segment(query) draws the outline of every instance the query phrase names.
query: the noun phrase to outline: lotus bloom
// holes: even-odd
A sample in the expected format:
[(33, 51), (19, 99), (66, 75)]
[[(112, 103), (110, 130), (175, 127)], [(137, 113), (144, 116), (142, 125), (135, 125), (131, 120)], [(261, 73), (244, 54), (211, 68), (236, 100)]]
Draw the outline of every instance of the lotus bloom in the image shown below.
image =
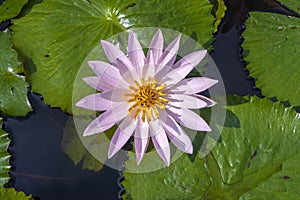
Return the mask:
[(76, 105), (83, 108), (92, 110), (105, 111), (91, 122), (85, 130), (83, 134), (87, 136), (102, 132), (117, 124), (118, 126), (111, 140), (108, 152), (108, 158), (112, 157), (121, 149), (131, 136), (134, 136), (134, 144), (138, 165), (146, 152), (150, 137), (157, 152), (168, 167), (170, 163), (170, 153), (169, 140), (179, 149), (184, 152), (190, 154), (194, 151), (191, 140), (186, 134), (181, 125), (197, 131), (211, 131), (210, 127), (200, 116), (190, 109), (198, 109), (211, 106), (215, 104), (212, 100), (204, 96), (197, 94), (213, 86), (218, 81), (205, 77), (185, 78), (200, 62), (206, 54), (206, 50), (201, 50), (193, 52), (187, 55), (174, 64), (178, 51), (181, 34), (171, 42), (165, 50), (163, 50), (163, 44), (164, 42), (162, 33), (159, 29), (153, 37), (146, 56), (137, 38), (133, 32), (129, 32), (128, 43), (128, 57), (115, 45), (107, 41), (101, 41), (103, 49), (110, 63), (99, 61), (89, 61), (88, 64), (97, 76), (85, 77), (84, 81), (92, 87), (101, 92), (87, 96), (80, 100)]

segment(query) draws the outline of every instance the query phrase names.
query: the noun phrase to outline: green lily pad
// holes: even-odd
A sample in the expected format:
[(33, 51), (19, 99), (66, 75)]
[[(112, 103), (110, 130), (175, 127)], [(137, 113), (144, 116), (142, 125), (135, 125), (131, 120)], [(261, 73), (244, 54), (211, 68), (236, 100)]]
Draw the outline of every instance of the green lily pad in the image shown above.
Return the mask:
[(10, 19), (18, 15), (22, 8), (28, 1), (29, 0), (16, 0), (18, 1), (12, 0), (5, 0), (0, 7), (0, 22), (4, 20)]
[(210, 183), (208, 175), (205, 166), (204, 159), (195, 159), (194, 163), (191, 163), (189, 158), (187, 155), (183, 155), (168, 168), (164, 168), (160, 170), (152, 172), (146, 173), (134, 174), (128, 173), (124, 173), (125, 178), (122, 184), (125, 188), (126, 193), (122, 196), (126, 200), (133, 200), (140, 199), (148, 200), (175, 199), (199, 199), (205, 192)]
[[(220, 143), (216, 145), (212, 152), (212, 157), (208, 159), (207, 165), (210, 173), (214, 178), (212, 182), (212, 186), (207, 192), (207, 199), (268, 199), (273, 195), (275, 199), (279, 199), (283, 196), (287, 199), (292, 199), (296, 195), (300, 195), (299, 187), (300, 165), (295, 165), (298, 161), (300, 154), (300, 149), (295, 147), (300, 146), (300, 118), (293, 108), (285, 108), (281, 103), (274, 103), (267, 99), (260, 99), (256, 97), (244, 98), (249, 102), (233, 106), (227, 106), (227, 109), (234, 113), (240, 119), (240, 128), (224, 127), (221, 135), (222, 139)], [(238, 97), (227, 100), (229, 102), (239, 101)], [(291, 177), (287, 180), (283, 177)]]
[[(275, 95), (279, 101), (289, 101), (291, 105), (298, 106), (300, 105), (300, 88), (298, 87), (300, 74), (300, 60), (298, 55), (300, 40), (300, 19), (283, 15), (267, 13), (251, 13), (250, 17), (246, 22), (247, 29), (243, 34), (245, 41), (243, 44), (245, 59), (248, 63), (247, 68), (250, 72), (250, 75), (256, 79), (256, 86), (262, 90), (262, 94), (269, 97), (274, 97)], [(299, 11), (300, 2), (296, 0), (283, 0), (282, 2), (291, 8)]]
[(42, 94), (46, 103), (56, 107), (60, 107), (65, 111), (71, 113), (73, 83), (81, 63), (85, 57), (95, 46), (101, 40), (125, 29), (119, 23), (115, 12), (117, 8), (121, 9), (127, 6), (118, 4), (111, 5), (110, 1), (88, 1), (74, 0), (68, 1), (46, 0), (41, 3), (34, 6), (29, 14), (22, 18), (14, 20), (14, 24), (12, 28), (15, 34), (13, 39), (16, 46), (25, 56), (32, 58), (33, 62), (36, 66), (35, 70), (31, 65), (29, 70), (31, 73), (29, 79), (32, 85), (32, 90)]
[[(192, 0), (188, 1), (176, 0), (169, 1), (161, 0), (149, 0), (151, 1), (138, 0), (127, 9), (126, 13), (128, 17), (128, 27), (158, 27), (167, 28), (182, 32), (187, 35), (191, 35), (196, 34), (194, 39), (207, 48), (210, 46), (211, 42), (208, 41), (212, 39), (212, 33), (214, 30), (213, 24), (215, 19), (212, 17), (211, 12), (213, 5), (208, 2), (210, 1), (202, 0)], [(207, 41), (209, 44), (204, 45)]]
[(216, 33), (218, 31), (218, 27), (221, 22), (222, 18), (225, 16), (225, 12), (227, 8), (226, 7), (224, 0), (212, 0), (212, 2), (214, 5), (213, 13), (216, 19), (214, 23), (215, 28), (214, 33)]
[[(10, 155), (7, 151), (10, 141), (10, 140), (8, 137), (8, 133), (7, 133), (1, 129), (2, 127), (2, 118), (0, 118), (0, 186), (2, 186), (6, 183), (7, 183), (10, 178), (8, 172), (11, 166), (10, 167), (9, 161), (11, 156)], [(0, 193), (1, 195), (1, 191)]]
[(0, 187), (0, 199), (3, 200), (34, 200), (32, 196), (30, 194), (29, 196), (22, 192), (17, 191), (13, 188), (8, 188)]
[(105, 39), (130, 27), (131, 28), (145, 26), (154, 26), (171, 28), (185, 33), (189, 35), (195, 33), (198, 40), (202, 45), (212, 38), (212, 33), (214, 29), (213, 23), (214, 19), (211, 14), (212, 5), (207, 0), (195, 0), (184, 2), (179, 0), (173, 1), (130, 1), (120, 0), (113, 2), (106, 0), (100, 1), (92, 0), (88, 1), (76, 0), (65, 1), (51, 0), (44, 0), (43, 2), (34, 6), (29, 14), (19, 19), (14, 20), (14, 24), (12, 28), (14, 31), (13, 41), (17, 48), (22, 53), (25, 58), (31, 58), (34, 64), (27, 64), (28, 78), (32, 85), (32, 90), (42, 94), (46, 103), (56, 107), (61, 107), (64, 111), (72, 113), (72, 96), (73, 84), (79, 68), (84, 59), (91, 50), (98, 44), (100, 39)]
[(100, 171), (102, 169), (103, 165), (103, 164), (90, 154), (83, 144), (80, 137), (77, 132), (75, 126), (73, 119), (73, 118), (70, 117), (67, 122), (64, 132), (62, 143), (62, 147), (65, 153), (73, 160), (75, 165), (76, 165), (82, 162), (82, 168), (85, 169), (96, 171)]
[(27, 98), (27, 90), (28, 84), (25, 80), (24, 76), (18, 74), (23, 72), (22, 64), (18, 60), (16, 51), (12, 48), (12, 44), (10, 40), (11, 38), (11, 34), (10, 30), (5, 32), (0, 32), (0, 50), (1, 54), (0, 55), (0, 111), (8, 115), (13, 116), (22, 116), (26, 115), (30, 110), (31, 112), (31, 107)]
[[(125, 199), (202, 199), (209, 200), (222, 199), (226, 200), (245, 199), (296, 199), (300, 194), (299, 188), (300, 180), (300, 167), (299, 163), (300, 151), (298, 147), (300, 144), (300, 120), (299, 115), (291, 108), (287, 108), (279, 103), (274, 103), (267, 99), (260, 99), (257, 97), (247, 97), (242, 99), (239, 97), (229, 97), (227, 109), (233, 113), (227, 116), (229, 120), (239, 118), (239, 126), (223, 126), (222, 137), (221, 141), (216, 145), (208, 156), (204, 159), (197, 157), (193, 162), (184, 155), (168, 167), (157, 171), (141, 174), (124, 173), (125, 178), (122, 183), (126, 191), (124, 195)], [(222, 125), (215, 125), (220, 128)]]

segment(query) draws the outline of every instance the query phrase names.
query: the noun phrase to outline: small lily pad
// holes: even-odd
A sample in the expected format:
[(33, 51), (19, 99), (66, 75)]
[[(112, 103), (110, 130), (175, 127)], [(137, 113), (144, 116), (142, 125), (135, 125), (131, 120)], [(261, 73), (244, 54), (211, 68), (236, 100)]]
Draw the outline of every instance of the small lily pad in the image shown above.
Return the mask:
[(27, 195), (23, 192), (16, 191), (14, 188), (8, 188), (0, 187), (0, 199), (3, 200), (34, 200), (34, 199), (30, 194), (29, 196)]
[[(10, 178), (9, 173), (8, 173), (11, 166), (10, 166), (9, 162), (11, 155), (7, 152), (8, 148), (10, 141), (10, 140), (8, 137), (8, 133), (2, 130), (2, 118), (0, 118), (0, 186), (2, 186), (9, 181)], [(0, 195), (1, 197), (1, 192), (0, 191)]]
[(0, 111), (7, 115), (14, 116), (25, 116), (30, 110), (31, 112), (31, 107), (27, 97), (27, 93), (29, 84), (25, 81), (25, 77), (21, 75), (23, 71), (23, 66), (18, 60), (16, 51), (13, 49), (11, 41), (11, 34), (10, 30), (5, 32), (0, 32), (0, 53), (1, 51), (0, 58)]
[[(300, 68), (299, 50), (300, 38), (300, 18), (290, 17), (283, 15), (268, 13), (251, 13), (250, 17), (246, 22), (246, 30), (243, 34), (245, 41), (242, 45), (245, 53), (245, 59), (248, 63), (247, 68), (249, 71), (251, 76), (256, 79), (256, 86), (261, 89), (263, 95), (270, 97), (277, 97), (278, 100), (283, 101), (289, 101), (291, 105), (298, 106), (300, 105), (300, 90), (299, 86)], [(282, 0), (281, 2), (299, 12), (300, 1), (296, 0)]]

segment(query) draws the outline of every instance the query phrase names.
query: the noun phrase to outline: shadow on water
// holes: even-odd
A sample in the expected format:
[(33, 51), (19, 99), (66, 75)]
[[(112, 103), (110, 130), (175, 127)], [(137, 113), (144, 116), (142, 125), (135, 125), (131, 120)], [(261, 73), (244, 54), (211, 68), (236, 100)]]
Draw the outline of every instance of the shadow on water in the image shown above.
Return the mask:
[(64, 126), (68, 117), (66, 114), (59, 109), (53, 109), (43, 104), (39, 95), (29, 93), (30, 100), (35, 111), (30, 113), (28, 117), (24, 119), (18, 119), (8, 118), (5, 122), (5, 128), (10, 134), (12, 142), (9, 149), (13, 156), (11, 163), (13, 167), (11, 171), (12, 180), (10, 182), (10, 186), (45, 200), (71, 200), (94, 199), (120, 199), (119, 194), (120, 190), (119, 181), (122, 176), (119, 172), (108, 167), (104, 167), (100, 172), (94, 172), (86, 170), (82, 170), (80, 165), (74, 166), (73, 162), (63, 151), (61, 147)]

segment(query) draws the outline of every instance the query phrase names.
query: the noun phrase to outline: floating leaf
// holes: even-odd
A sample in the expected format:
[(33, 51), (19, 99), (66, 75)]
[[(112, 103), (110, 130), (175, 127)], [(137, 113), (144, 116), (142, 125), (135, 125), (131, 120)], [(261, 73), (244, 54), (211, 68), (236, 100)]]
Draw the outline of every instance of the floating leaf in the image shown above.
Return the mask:
[(136, 199), (152, 200), (169, 199), (199, 199), (205, 192), (210, 183), (205, 166), (204, 159), (195, 159), (194, 163), (191, 163), (187, 155), (184, 155), (168, 167), (162, 169), (157, 171), (146, 173), (134, 174), (128, 173), (124, 173), (125, 178), (122, 184), (125, 188), (126, 191), (123, 197), (125, 200)]
[(72, 87), (78, 70), (85, 56), (93, 49), (100, 39), (106, 38), (124, 29), (119, 23), (117, 17), (117, 13), (127, 5), (121, 5), (119, 1), (112, 5), (111, 1), (88, 1), (74, 0), (68, 1), (46, 0), (41, 3), (34, 6), (29, 14), (22, 18), (15, 20), (12, 28), (15, 33), (14, 38), (14, 42), (18, 49), (26, 56), (31, 58), (36, 66), (36, 70), (30, 78), (33, 90), (42, 94), (46, 103), (63, 108), (66, 112), (71, 112), (72, 100)]
[[(247, 103), (231, 106), (227, 106), (227, 109), (234, 113), (240, 120), (240, 128), (228, 127), (223, 127), (221, 138), (222, 142), (216, 145), (212, 152), (214, 157), (209, 158), (207, 164), (211, 176), (216, 178), (212, 179), (212, 186), (207, 193), (207, 199), (259, 199), (269, 199), (270, 195), (277, 199), (282, 199), (283, 195), (287, 199), (292, 199), (296, 195), (300, 195), (299, 187), (300, 165), (291, 165), (291, 163), (298, 163), (297, 159), (300, 155), (300, 148), (294, 148), (300, 145), (300, 119), (298, 114), (291, 108), (286, 108), (279, 103), (274, 103), (267, 99), (260, 99), (257, 97), (249, 97)], [(229, 102), (239, 101), (239, 98), (230, 98)], [(287, 176), (292, 178), (288, 180), (281, 178)], [(213, 163), (217, 163), (217, 166)]]
[(10, 40), (11, 36), (10, 30), (5, 32), (0, 32), (0, 53), (1, 51), (0, 58), (0, 111), (8, 115), (13, 116), (23, 116), (27, 114), (31, 109), (29, 102), (27, 98), (27, 91), (28, 83), (24, 80), (24, 76), (18, 75), (23, 72), (23, 68), (21, 64), (18, 60), (16, 51), (12, 48), (12, 44)]
[(21, 10), (23, 6), (27, 3), (28, 0), (5, 0), (0, 7), (0, 22), (4, 20), (10, 19), (18, 15), (18, 14)]
[[(8, 133), (7, 133), (1, 129), (2, 127), (2, 118), (0, 118), (0, 186), (2, 186), (6, 183), (7, 183), (10, 178), (8, 172), (11, 166), (10, 167), (9, 161), (11, 156), (10, 155), (7, 151), (10, 141), (8, 137)], [(1, 196), (1, 191), (0, 194)], [(2, 199), (1, 197), (0, 199)]]
[(157, 171), (141, 174), (136, 174), (124, 173), (125, 179), (122, 183), (125, 188), (126, 192), (124, 196), (128, 199), (203, 199), (209, 200), (220, 199), (294, 199), (299, 197), (300, 171), (299, 163), (300, 149), (295, 147), (300, 146), (300, 119), (298, 114), (291, 108), (286, 108), (279, 103), (274, 103), (267, 99), (260, 99), (257, 97), (250, 97), (244, 98), (241, 102), (241, 97), (230, 97), (228, 100), (229, 106), (225, 107), (233, 113), (227, 116), (229, 121), (238, 117), (240, 126), (223, 126), (222, 139), (220, 143), (216, 144), (212, 151), (205, 159), (196, 158), (193, 163), (184, 155), (168, 167)]
[(16, 191), (14, 188), (8, 188), (0, 187), (0, 199), (3, 200), (34, 200), (32, 196), (31, 195), (27, 196), (25, 193)]
[[(263, 95), (270, 97), (276, 96), (280, 101), (289, 101), (292, 105), (299, 106), (300, 104), (300, 90), (298, 86), (299, 84), (300, 70), (299, 47), (300, 41), (300, 19), (283, 15), (267, 13), (251, 13), (251, 17), (246, 22), (246, 26), (247, 28), (243, 35), (245, 39), (243, 46), (245, 50), (245, 58), (248, 63), (247, 68), (250, 72), (250, 75), (256, 79), (256, 86), (262, 90)], [(281, 1), (295, 10), (300, 7), (300, 2), (296, 0), (285, 0)]]
[(222, 18), (225, 16), (225, 12), (227, 8), (226, 7), (224, 0), (212, 0), (212, 2), (214, 5), (213, 13), (216, 19), (214, 23), (215, 28), (214, 33), (216, 33), (218, 31), (218, 27), (221, 22)]
[[(300, 180), (300, 168), (299, 170), (300, 162), (300, 156), (299, 154), (293, 158), (289, 158), (280, 165), (281, 171), (271, 176), (269, 180), (261, 184), (253, 191), (248, 192), (241, 196), (240, 200), (248, 200), (252, 199), (253, 200), (261, 198), (262, 199), (276, 199), (281, 200), (294, 199), (298, 199), (300, 194), (299, 190)], [(264, 173), (264, 171), (261, 172)]]
[(65, 111), (72, 113), (72, 96), (73, 84), (79, 68), (85, 57), (99, 42), (100, 39), (105, 39), (130, 27), (153, 26), (172, 28), (190, 35), (196, 33), (199, 42), (203, 44), (213, 37), (211, 34), (214, 30), (213, 23), (214, 19), (210, 14), (212, 6), (208, 1), (204, 0), (199, 1), (195, 0), (184, 2), (179, 0), (173, 1), (131, 1), (119, 0), (114, 2), (106, 0), (99, 1), (93, 0), (88, 1), (76, 0), (65, 1), (51, 0), (46, 0), (41, 3), (34, 6), (29, 14), (22, 18), (14, 20), (14, 24), (12, 27), (14, 34), (13, 40), (16, 46), (26, 58), (31, 58), (36, 67), (27, 65), (29, 73), (29, 79), (32, 85), (32, 90), (42, 94), (46, 103), (52, 106), (60, 107)]
[[(187, 35), (191, 35), (194, 33), (196, 34), (195, 38), (200, 44), (204, 44), (212, 38), (212, 33), (214, 29), (213, 23), (214, 19), (211, 14), (211, 11), (213, 7), (208, 1), (204, 0), (192, 0), (188, 1), (176, 0), (169, 1), (161, 0), (149, 0), (151, 1), (138, 0), (127, 9), (126, 13), (128, 17), (128, 26), (137, 27), (160, 27), (167, 28), (182, 32)], [(210, 42), (209, 42), (206, 47), (210, 47)]]

